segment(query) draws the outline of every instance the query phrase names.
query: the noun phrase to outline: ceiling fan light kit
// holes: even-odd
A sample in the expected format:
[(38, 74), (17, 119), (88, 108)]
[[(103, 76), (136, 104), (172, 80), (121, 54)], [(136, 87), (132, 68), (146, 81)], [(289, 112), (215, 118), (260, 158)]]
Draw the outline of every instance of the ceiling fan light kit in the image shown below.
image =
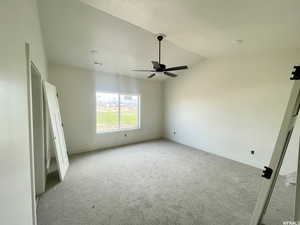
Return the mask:
[(179, 66), (167, 68), (166, 65), (162, 64), (161, 63), (161, 44), (162, 40), (167, 36), (164, 34), (159, 33), (159, 34), (156, 35), (156, 37), (159, 42), (159, 58), (158, 62), (156, 61), (152, 61), (153, 69), (151, 70), (134, 70), (132, 71), (143, 72), (153, 72), (147, 77), (150, 78), (155, 77), (156, 73), (162, 73), (165, 75), (173, 78), (178, 76), (178, 75), (168, 71), (172, 71), (183, 70), (188, 69), (188, 66)]

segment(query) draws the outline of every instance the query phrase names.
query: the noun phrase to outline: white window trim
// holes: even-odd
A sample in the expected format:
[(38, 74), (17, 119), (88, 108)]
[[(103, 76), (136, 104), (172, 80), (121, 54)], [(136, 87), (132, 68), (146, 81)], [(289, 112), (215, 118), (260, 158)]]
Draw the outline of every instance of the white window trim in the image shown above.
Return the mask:
[[(103, 131), (98, 131), (97, 128), (97, 112), (96, 115), (96, 134), (101, 134), (116, 133), (121, 132), (132, 131), (141, 129), (141, 94), (134, 93), (120, 92), (103, 92), (97, 91), (96, 94), (96, 99), (97, 97), (97, 93), (116, 94), (118, 95), (118, 129), (114, 129)], [(121, 126), (121, 115), (120, 100), (120, 96), (122, 95), (126, 95), (137, 96), (138, 98), (138, 124), (136, 127), (130, 128), (120, 128)], [(98, 106), (96, 102), (96, 112)]]

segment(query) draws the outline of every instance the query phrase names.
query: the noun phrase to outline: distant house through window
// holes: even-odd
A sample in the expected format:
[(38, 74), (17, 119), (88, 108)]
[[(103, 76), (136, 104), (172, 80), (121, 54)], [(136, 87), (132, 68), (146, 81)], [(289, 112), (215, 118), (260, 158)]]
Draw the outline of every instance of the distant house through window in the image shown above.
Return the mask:
[(136, 129), (140, 127), (139, 109), (140, 105), (140, 99), (139, 95), (124, 94), (114, 93), (108, 93), (96, 92), (96, 129), (97, 133), (106, 132), (118, 131), (123, 130)]

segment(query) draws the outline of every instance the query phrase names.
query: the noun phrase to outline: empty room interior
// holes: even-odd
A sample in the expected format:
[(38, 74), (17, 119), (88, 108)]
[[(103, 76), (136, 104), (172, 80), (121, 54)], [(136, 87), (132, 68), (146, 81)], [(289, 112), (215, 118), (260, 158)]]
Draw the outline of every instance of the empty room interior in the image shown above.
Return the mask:
[(300, 167), (299, 143), (300, 127), (297, 121), (300, 105), (300, 0), (232, 0), (228, 1), (210, 0), (0, 0), (0, 211), (0, 224), (7, 225), (293, 225), (300, 224)]

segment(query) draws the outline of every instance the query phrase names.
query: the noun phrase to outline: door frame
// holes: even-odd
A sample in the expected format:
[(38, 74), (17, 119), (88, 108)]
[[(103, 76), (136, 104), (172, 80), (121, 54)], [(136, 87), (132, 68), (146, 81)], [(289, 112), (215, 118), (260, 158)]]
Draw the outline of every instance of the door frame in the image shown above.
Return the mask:
[[(30, 44), (25, 42), (26, 69), (27, 75), (27, 89), (28, 111), (29, 134), (30, 163), (31, 193), (31, 197), (32, 215), (33, 225), (37, 225), (37, 216), (36, 211), (37, 205), (36, 192), (35, 183), (36, 185), (35, 176), (35, 157), (34, 142), (33, 119), (32, 96), (32, 75), (31, 71), (34, 70), (36, 74), (40, 76), (41, 84), (42, 86), (43, 80), (41, 74), (38, 69), (31, 57), (30, 50)], [(42, 138), (43, 144), (43, 149), (45, 158), (46, 158), (47, 140), (46, 136), (47, 134), (46, 124), (45, 103), (43, 96), (43, 89), (42, 91), (42, 109), (41, 113), (43, 114), (42, 118), (43, 120), (42, 124), (43, 128)], [(46, 180), (46, 173), (45, 178)], [(44, 163), (45, 166), (45, 160)], [(46, 172), (46, 168), (45, 171)]]
[(32, 121), (33, 121), (34, 147), (33, 146), (34, 152), (35, 174), (36, 196), (38, 196), (45, 192), (46, 178), (46, 167), (45, 162), (46, 157), (45, 153), (46, 153), (45, 149), (46, 145), (45, 136), (45, 104), (43, 92), (43, 81), (42, 77), (37, 68), (33, 62), (31, 62), (31, 89), (32, 93), (31, 98), (31, 103), (33, 116)]

